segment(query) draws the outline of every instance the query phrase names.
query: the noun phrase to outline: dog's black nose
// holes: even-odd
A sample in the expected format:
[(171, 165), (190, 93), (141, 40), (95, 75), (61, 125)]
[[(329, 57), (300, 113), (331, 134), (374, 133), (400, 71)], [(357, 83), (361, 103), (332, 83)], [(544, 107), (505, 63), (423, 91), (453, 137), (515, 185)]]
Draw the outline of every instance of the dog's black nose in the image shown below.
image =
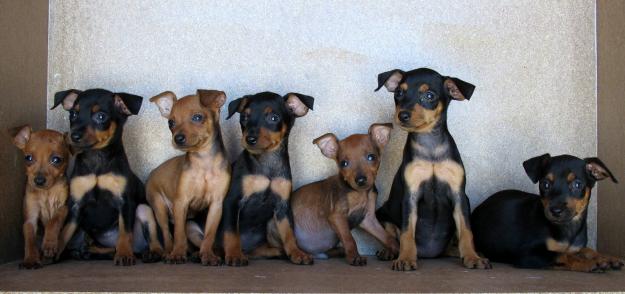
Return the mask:
[(186, 136), (183, 134), (178, 134), (174, 136), (174, 140), (177, 145), (181, 146), (185, 144), (186, 142)]
[(250, 145), (255, 145), (257, 142), (257, 137), (255, 136), (247, 136), (246, 138), (246, 142)]
[(71, 140), (76, 143), (78, 143), (82, 138), (82, 133), (78, 132), (72, 132), (71, 135)]
[(564, 210), (562, 208), (558, 207), (551, 207), (550, 210), (551, 214), (555, 217), (557, 217), (561, 216)]
[(400, 113), (399, 111), (398, 117), (401, 122), (406, 122), (410, 119), (411, 115), (410, 112), (406, 111), (401, 111)]
[(46, 181), (45, 177), (41, 175), (37, 175), (34, 179), (34, 183), (38, 186), (41, 186), (45, 185)]
[(364, 176), (357, 176), (355, 180), (357, 185), (361, 187), (367, 184), (367, 178)]

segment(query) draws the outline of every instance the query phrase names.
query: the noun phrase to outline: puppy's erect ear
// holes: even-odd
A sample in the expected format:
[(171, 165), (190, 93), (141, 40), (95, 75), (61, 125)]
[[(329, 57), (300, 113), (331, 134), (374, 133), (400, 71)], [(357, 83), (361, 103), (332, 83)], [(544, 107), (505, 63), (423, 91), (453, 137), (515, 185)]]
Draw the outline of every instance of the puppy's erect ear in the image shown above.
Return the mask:
[(390, 135), (393, 128), (392, 123), (385, 123), (383, 124), (377, 123), (371, 125), (369, 129), (369, 135), (371, 139), (381, 151), (386, 146), (390, 140)]
[(475, 90), (475, 86), (472, 84), (453, 77), (444, 77), (444, 87), (447, 94), (452, 99), (461, 101), (467, 99), (465, 100), (469, 100)]
[(156, 104), (161, 114), (164, 118), (169, 119), (173, 106), (177, 100), (176, 96), (173, 92), (169, 91), (165, 91), (149, 99), (149, 101)]
[(549, 153), (547, 153), (540, 156), (529, 159), (522, 163), (528, 177), (532, 180), (533, 183), (537, 183), (541, 176), (545, 167), (550, 163), (551, 157)]
[(140, 96), (135, 95), (126, 93), (115, 93), (114, 96), (115, 102), (115, 106), (119, 109), (122, 114), (128, 115), (137, 115), (141, 107), (143, 98)]
[(335, 159), (336, 161), (339, 147), (337, 137), (332, 133), (327, 133), (313, 140), (313, 144), (316, 144), (321, 151), (323, 155), (331, 159)]
[(618, 183), (617, 179), (613, 175), (612, 173), (602, 161), (599, 158), (593, 157), (591, 158), (585, 158), (584, 160), (586, 163), (586, 170), (589, 176), (590, 177), (597, 181), (605, 179), (609, 177), (614, 183)]
[(13, 140), (13, 144), (19, 148), (19, 149), (24, 150), (32, 132), (32, 128), (28, 125), (12, 128), (8, 130), (9, 135), (11, 136)]
[(200, 99), (200, 103), (204, 106), (214, 110), (219, 110), (224, 104), (226, 100), (226, 96), (223, 91), (213, 90), (208, 90), (198, 89), (197, 94)]
[(248, 102), (248, 97), (249, 99), (250, 95), (247, 95), (240, 98), (238, 98), (230, 102), (228, 106), (228, 115), (226, 119), (227, 119), (231, 118), (234, 114), (235, 113), (240, 113), (245, 107)]
[(390, 92), (395, 92), (398, 86), (400, 81), (404, 78), (404, 71), (397, 69), (396, 69), (378, 74), (378, 87), (374, 90), (377, 91), (383, 86)]
[(74, 89), (70, 89), (68, 90), (62, 91), (55, 93), (54, 98), (54, 103), (52, 107), (50, 108), (52, 109), (56, 108), (59, 104), (63, 103), (63, 108), (68, 111), (73, 107), (74, 103), (78, 96), (82, 91)]
[(310, 96), (292, 92), (287, 94), (283, 97), (285, 101), (285, 104), (290, 113), (297, 117), (301, 117), (307, 114), (308, 110), (313, 110), (314, 98)]

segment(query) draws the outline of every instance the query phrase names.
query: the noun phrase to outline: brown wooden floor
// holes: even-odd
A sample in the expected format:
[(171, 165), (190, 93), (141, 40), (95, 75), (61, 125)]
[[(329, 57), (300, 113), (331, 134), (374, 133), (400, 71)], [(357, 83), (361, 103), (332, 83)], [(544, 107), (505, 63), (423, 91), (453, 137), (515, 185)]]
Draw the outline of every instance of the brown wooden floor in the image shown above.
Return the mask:
[(625, 271), (596, 274), (535, 270), (523, 270), (496, 263), (493, 270), (467, 270), (460, 266), (457, 259), (422, 260), (418, 271), (402, 273), (390, 271), (388, 262), (380, 262), (370, 256), (368, 267), (352, 267), (344, 263), (342, 259), (319, 260), (312, 266), (297, 266), (281, 260), (252, 260), (250, 266), (239, 268), (225, 267), (203, 267), (197, 264), (173, 265), (161, 264), (139, 264), (133, 267), (114, 267), (111, 261), (80, 262), (72, 261), (49, 266), (38, 270), (18, 270), (18, 263), (0, 265), (0, 291), (126, 291), (191, 292), (513, 292), (610, 291), (625, 291)]

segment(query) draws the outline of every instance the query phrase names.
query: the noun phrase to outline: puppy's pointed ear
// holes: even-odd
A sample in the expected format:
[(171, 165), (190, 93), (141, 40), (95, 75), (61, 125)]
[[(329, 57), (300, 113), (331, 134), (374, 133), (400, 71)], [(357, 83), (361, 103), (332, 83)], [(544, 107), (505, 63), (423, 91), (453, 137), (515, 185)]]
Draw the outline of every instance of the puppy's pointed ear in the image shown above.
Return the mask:
[(452, 99), (460, 101), (465, 100), (469, 100), (473, 93), (475, 89), (474, 85), (454, 77), (444, 77), (444, 87), (447, 95)]
[(533, 184), (538, 182), (543, 172), (545, 167), (550, 163), (551, 157), (549, 153), (547, 153), (540, 156), (529, 159), (522, 163), (528, 177), (532, 180)]
[(395, 92), (400, 82), (404, 77), (404, 71), (397, 69), (396, 69), (378, 74), (378, 87), (374, 90), (377, 91), (383, 86), (390, 92)]
[(142, 103), (143, 97), (132, 94), (124, 93), (115, 93), (114, 96), (115, 101), (115, 105), (121, 113), (128, 116), (131, 115), (136, 115), (139, 113)]
[(283, 97), (285, 102), (285, 104), (290, 113), (297, 117), (301, 117), (307, 114), (308, 110), (313, 110), (314, 98), (310, 96), (292, 92), (287, 94)]
[(24, 150), (30, 138), (32, 132), (32, 128), (28, 125), (24, 125), (24, 126), (15, 127), (8, 130), (9, 135), (12, 137), (13, 143), (13, 144), (19, 148), (19, 149)]
[(332, 133), (327, 133), (313, 140), (313, 144), (317, 145), (321, 151), (323, 155), (331, 159), (337, 160), (337, 156), (339, 147), (337, 137)]
[(586, 169), (588, 176), (592, 178), (596, 181), (605, 179), (609, 177), (614, 183), (618, 183), (617, 179), (613, 175), (612, 173), (602, 161), (599, 158), (593, 157), (591, 158), (585, 158), (584, 160), (586, 163)]
[(55, 108), (62, 103), (63, 105), (63, 109), (67, 111), (68, 111), (73, 107), (74, 103), (78, 96), (82, 91), (74, 89), (70, 89), (68, 90), (62, 91), (55, 93), (54, 98), (54, 103), (52, 107), (50, 108), (51, 110)]
[(243, 110), (246, 106), (248, 102), (250, 95), (246, 95), (246, 96), (241, 97), (234, 100), (229, 103), (228, 108), (228, 115), (226, 119), (228, 119), (232, 117), (235, 113), (239, 113), (243, 111)]
[(161, 114), (164, 118), (169, 119), (173, 106), (177, 100), (176, 96), (173, 92), (169, 91), (165, 91), (149, 99), (149, 101), (156, 104)]
[(226, 96), (223, 91), (213, 90), (208, 90), (198, 89), (197, 94), (200, 99), (200, 103), (204, 106), (214, 110), (219, 110), (224, 104), (226, 100)]
[(391, 131), (393, 127), (392, 123), (377, 123), (371, 125), (369, 129), (369, 135), (371, 139), (380, 150), (384, 149), (384, 148), (388, 143), (390, 141), (390, 137)]

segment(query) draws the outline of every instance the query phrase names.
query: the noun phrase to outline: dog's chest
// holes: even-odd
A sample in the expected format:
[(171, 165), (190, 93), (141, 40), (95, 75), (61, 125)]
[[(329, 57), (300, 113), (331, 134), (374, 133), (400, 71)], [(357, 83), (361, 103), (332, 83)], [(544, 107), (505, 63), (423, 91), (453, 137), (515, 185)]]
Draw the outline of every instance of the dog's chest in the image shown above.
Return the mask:
[(369, 192), (367, 191), (354, 191), (346, 193), (346, 197), (348, 208), (348, 221), (350, 228), (356, 227), (361, 223), (365, 216), (367, 211), (368, 196)]
[(59, 184), (40, 194), (38, 198), (39, 211), (41, 223), (45, 225), (48, 221), (54, 217), (59, 208), (65, 205), (67, 197), (67, 186), (64, 184)]
[(70, 194), (73, 199), (78, 202), (82, 201), (84, 197), (88, 194), (96, 198), (109, 197), (112, 195), (113, 198), (121, 200), (128, 184), (126, 177), (115, 174), (111, 172), (99, 175), (91, 174), (73, 177), (70, 181)]
[(217, 196), (223, 197), (227, 189), (230, 180), (230, 176), (227, 170), (227, 166), (215, 160), (194, 162), (190, 166), (184, 173), (181, 178), (182, 182), (180, 183), (190, 198), (188, 203), (192, 209), (203, 209)]
[[(464, 168), (456, 162), (451, 160), (434, 161), (430, 161), (419, 159), (415, 159), (406, 165), (404, 171), (404, 179), (410, 193), (416, 193), (427, 183), (432, 183), (431, 179), (435, 179), (440, 183), (445, 183), (455, 193), (460, 191), (464, 182)], [(436, 192), (436, 185), (432, 185), (433, 192)]]
[(290, 196), (292, 184), (290, 180), (280, 177), (271, 178), (261, 174), (244, 175), (241, 180), (241, 187), (242, 197), (244, 200), (249, 198), (263, 195), (266, 196), (273, 194), (278, 196), (284, 200), (288, 200)]

